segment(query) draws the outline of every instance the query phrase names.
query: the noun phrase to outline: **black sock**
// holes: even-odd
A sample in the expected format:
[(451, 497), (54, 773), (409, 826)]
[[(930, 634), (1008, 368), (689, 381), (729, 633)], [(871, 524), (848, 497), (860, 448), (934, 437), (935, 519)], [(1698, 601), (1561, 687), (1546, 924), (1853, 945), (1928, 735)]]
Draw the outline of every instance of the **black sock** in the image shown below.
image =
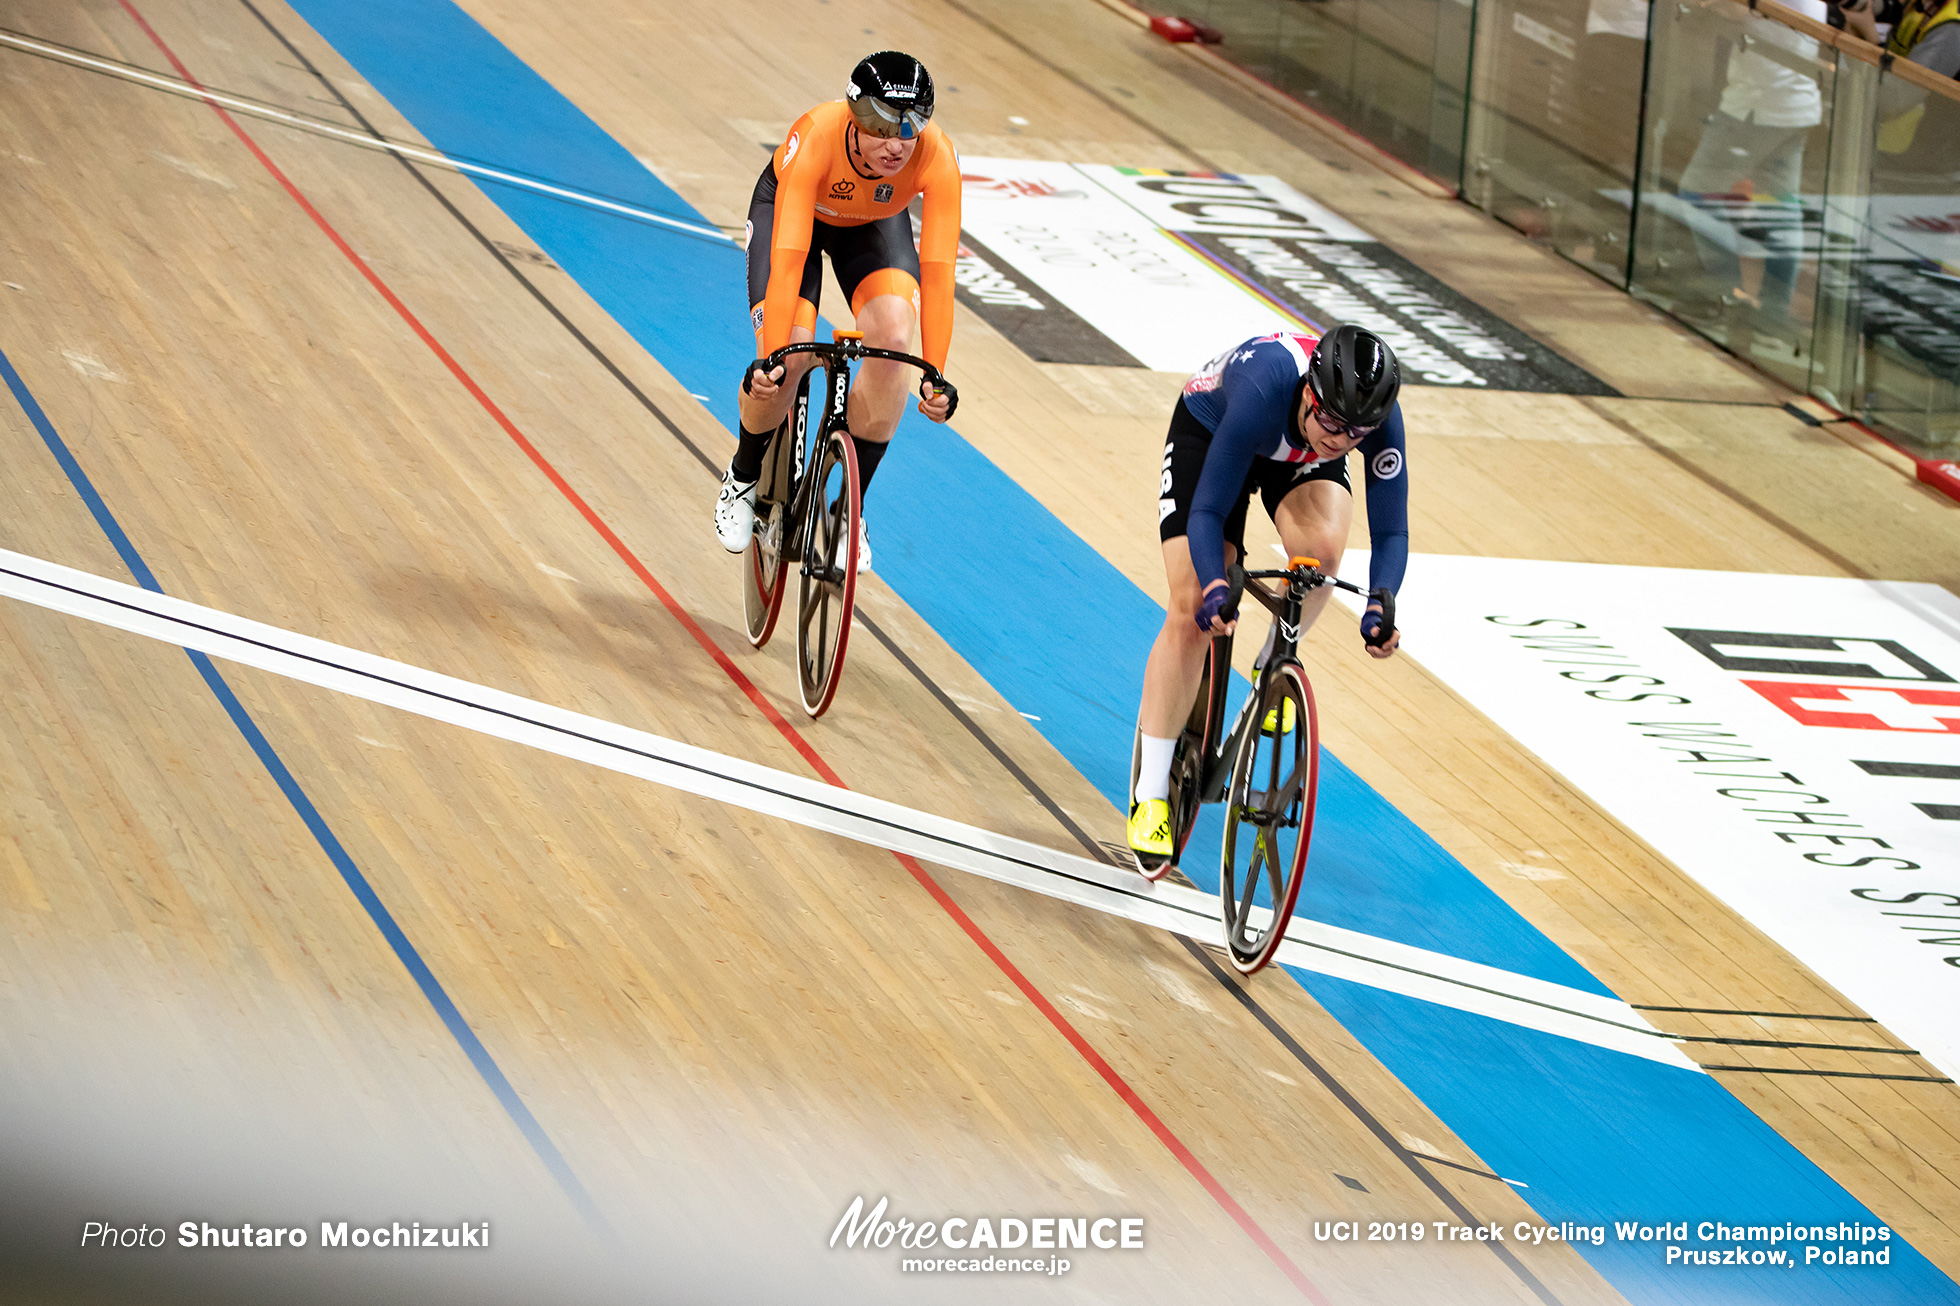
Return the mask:
[(889, 442), (876, 442), (863, 439), (852, 435), (852, 439), (859, 471), (861, 499), (866, 495), (877, 468), (889, 447)]
[(752, 482), (759, 478), (763, 458), (774, 435), (774, 430), (760, 433), (750, 431), (745, 427), (741, 427), (738, 448), (730, 465), (735, 480), (743, 482)]

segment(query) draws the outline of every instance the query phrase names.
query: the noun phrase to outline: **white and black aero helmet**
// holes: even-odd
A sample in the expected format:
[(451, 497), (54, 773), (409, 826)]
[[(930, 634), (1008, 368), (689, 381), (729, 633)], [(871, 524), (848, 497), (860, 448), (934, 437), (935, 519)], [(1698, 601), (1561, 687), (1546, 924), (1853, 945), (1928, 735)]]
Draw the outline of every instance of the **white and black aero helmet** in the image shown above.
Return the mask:
[(895, 50), (871, 54), (857, 64), (851, 75), (846, 97), (859, 130), (883, 138), (913, 139), (921, 134), (934, 110), (933, 82), (920, 60)]
[(1399, 363), (1389, 346), (1374, 333), (1351, 324), (1342, 324), (1321, 337), (1311, 354), (1305, 380), (1320, 408), (1350, 428), (1371, 429), (1386, 420), (1396, 401), (1400, 384)]

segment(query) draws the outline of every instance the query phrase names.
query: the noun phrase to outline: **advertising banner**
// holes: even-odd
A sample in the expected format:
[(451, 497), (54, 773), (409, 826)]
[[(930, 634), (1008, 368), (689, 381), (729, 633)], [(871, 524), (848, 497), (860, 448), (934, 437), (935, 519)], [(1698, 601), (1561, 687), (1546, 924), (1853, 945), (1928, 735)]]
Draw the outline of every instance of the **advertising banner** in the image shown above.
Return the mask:
[[(1407, 651), (1617, 818), (1940, 1068), (1960, 1078), (1960, 600), (1934, 585), (1426, 555), (1413, 559), (1401, 598)], [(1365, 576), (1366, 555), (1350, 555), (1342, 570)]]
[[(1411, 383), (1576, 394), (1613, 394), (1612, 388), (1437, 281), (1364, 231), (1274, 177), (968, 157), (963, 212), (968, 246), (986, 267), (961, 272), (962, 299), (1039, 361), (1109, 363), (1120, 354), (1146, 367), (1191, 372), (1231, 343), (1277, 330), (1321, 331), (1340, 321), (1366, 326), (1392, 344)], [(1003, 278), (1024, 290), (1020, 300), (999, 288)], [(991, 301), (974, 288), (983, 281), (997, 290)]]

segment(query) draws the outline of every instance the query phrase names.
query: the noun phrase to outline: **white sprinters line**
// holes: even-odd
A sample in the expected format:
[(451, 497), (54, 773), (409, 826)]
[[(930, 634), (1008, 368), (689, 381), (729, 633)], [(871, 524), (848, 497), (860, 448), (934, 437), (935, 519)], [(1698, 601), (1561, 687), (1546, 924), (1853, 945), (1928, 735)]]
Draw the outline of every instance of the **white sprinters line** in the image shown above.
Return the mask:
[[(1215, 900), (1207, 894), (1165, 882), (1149, 883), (1133, 872), (734, 758), (30, 557), (0, 549), (0, 595), (643, 779), (1204, 941), (1216, 940), (1221, 930)], [(1672, 1040), (1619, 1000), (1345, 929), (1295, 918), (1277, 955), (1284, 964), (1698, 1072)]]
[(355, 145), (514, 186), (732, 245), (735, 239), (717, 229), (688, 222), (579, 190), (555, 185), (472, 162), (456, 159), (434, 150), (396, 142), (253, 101), (206, 89), (184, 80), (92, 56), (0, 29), (0, 44), (250, 115), (341, 140)]

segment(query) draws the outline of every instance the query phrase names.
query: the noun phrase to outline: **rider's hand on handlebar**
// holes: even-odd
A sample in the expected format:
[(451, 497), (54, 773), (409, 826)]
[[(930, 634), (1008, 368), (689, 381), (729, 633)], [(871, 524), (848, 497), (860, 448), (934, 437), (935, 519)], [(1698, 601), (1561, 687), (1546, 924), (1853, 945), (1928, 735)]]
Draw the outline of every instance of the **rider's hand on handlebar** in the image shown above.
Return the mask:
[(771, 371), (764, 373), (765, 359), (757, 359), (751, 365), (744, 382), (743, 391), (756, 399), (766, 401), (774, 397), (786, 373), (786, 365), (779, 364)]
[[(1379, 603), (1371, 603), (1364, 612), (1359, 625), (1365, 642), (1375, 635), (1382, 621), (1383, 609)], [(1380, 646), (1369, 644), (1366, 649), (1371, 657), (1382, 659), (1392, 656), (1399, 645), (1401, 631), (1398, 627)]]
[(919, 392), (920, 396), (919, 411), (936, 423), (944, 423), (949, 419), (955, 401), (952, 392), (948, 389), (935, 388), (928, 380), (921, 384)]
[(1214, 636), (1232, 634), (1236, 627), (1238, 614), (1236, 608), (1226, 611), (1233, 599), (1228, 583), (1222, 580), (1213, 583), (1205, 592), (1195, 616), (1195, 622), (1199, 630), (1205, 634)]

